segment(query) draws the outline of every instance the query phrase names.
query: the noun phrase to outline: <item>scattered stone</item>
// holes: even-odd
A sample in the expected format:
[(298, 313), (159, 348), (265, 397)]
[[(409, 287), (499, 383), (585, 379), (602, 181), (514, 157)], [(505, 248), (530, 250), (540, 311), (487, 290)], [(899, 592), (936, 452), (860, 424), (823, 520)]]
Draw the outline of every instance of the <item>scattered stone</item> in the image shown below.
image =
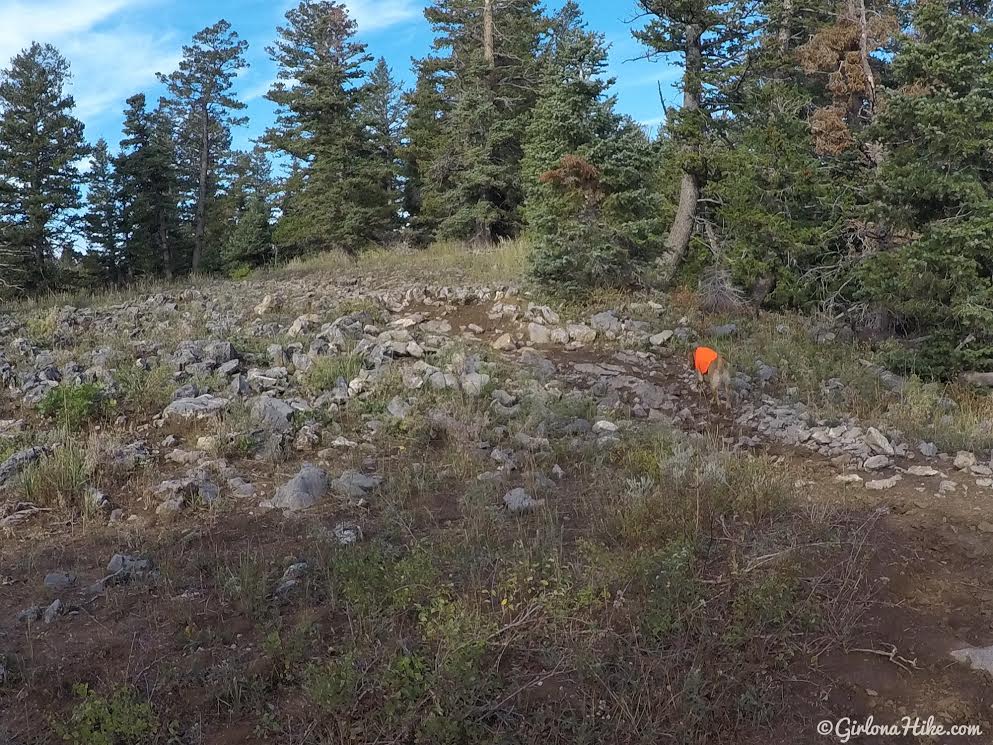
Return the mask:
[(277, 489), (273, 498), (262, 503), (262, 506), (290, 512), (304, 510), (314, 506), (326, 495), (329, 486), (328, 475), (324, 470), (310, 464), (305, 464), (295, 476)]
[(504, 495), (503, 500), (505, 505), (510, 512), (516, 514), (531, 511), (544, 505), (545, 499), (536, 499), (532, 497), (522, 488), (515, 488)]
[(863, 481), (862, 477), (857, 474), (840, 474), (835, 477), (835, 481), (847, 484), (862, 483)]
[(337, 542), (341, 545), (352, 545), (362, 540), (363, 534), (359, 525), (351, 522), (342, 522), (335, 525), (333, 529), (333, 534)]
[(27, 467), (50, 453), (48, 448), (40, 447), (31, 447), (20, 451), (13, 454), (0, 464), (0, 486), (3, 485)]
[(649, 343), (653, 346), (657, 347), (665, 345), (670, 340), (674, 337), (675, 332), (671, 330), (664, 330), (664, 331), (649, 337)]
[(863, 464), (863, 468), (868, 471), (874, 471), (883, 469), (891, 465), (892, 461), (888, 456), (879, 454), (872, 456), (865, 460)]
[(597, 331), (585, 324), (567, 324), (566, 331), (570, 340), (584, 345), (592, 343), (597, 339)]
[(276, 432), (289, 432), (292, 428), (292, 419), (296, 410), (283, 400), (263, 394), (252, 403), (251, 410), (252, 417), (261, 424)]
[(165, 408), (162, 414), (163, 419), (179, 418), (184, 419), (205, 419), (216, 415), (225, 410), (230, 403), (229, 399), (207, 394), (190, 398), (182, 398), (175, 400)]
[(499, 351), (513, 351), (517, 346), (512, 337), (509, 333), (504, 333), (497, 338), (491, 345), (493, 348)]
[(939, 471), (929, 466), (919, 465), (908, 467), (907, 473), (913, 476), (922, 477), (931, 477), (940, 475)]
[(895, 487), (903, 477), (898, 474), (886, 479), (883, 479), (866, 482), (865, 487), (870, 490), (878, 491), (891, 489)]
[(76, 581), (76, 575), (63, 571), (55, 571), (47, 574), (44, 579), (44, 586), (49, 589), (55, 591), (63, 591), (73, 586)]
[(892, 457), (895, 453), (893, 446), (887, 437), (874, 427), (869, 427), (865, 435), (865, 441), (874, 452)]
[(43, 622), (47, 625), (53, 623), (62, 612), (63, 610), (63, 602), (57, 598), (44, 610), (42, 617)]
[(609, 310), (593, 315), (590, 320), (590, 326), (595, 330), (610, 335), (615, 335), (621, 333), (623, 329), (623, 324), (621, 320), (613, 310)]
[(115, 554), (107, 565), (108, 577), (101, 581), (102, 584), (122, 584), (156, 577), (158, 573), (150, 559), (146, 559), (126, 554)]
[(966, 451), (959, 451), (954, 458), (953, 465), (960, 470), (966, 470), (977, 464), (977, 459), (974, 453)]
[(277, 584), (273, 592), (273, 596), (278, 600), (285, 600), (292, 590), (299, 585), (303, 578), (309, 571), (309, 565), (305, 562), (297, 562), (288, 567)]
[(993, 675), (993, 646), (979, 648), (975, 647), (968, 647), (950, 652), (952, 658), (963, 664), (968, 664), (972, 669), (986, 672)]
[(228, 480), (227, 484), (232, 493), (240, 497), (253, 497), (258, 492), (254, 484), (250, 483), (239, 477), (235, 477)]
[(356, 499), (364, 497), (370, 491), (378, 487), (381, 483), (381, 477), (374, 475), (367, 475), (352, 469), (344, 472), (336, 479), (332, 483), (335, 491), (342, 496)]
[(33, 606), (20, 611), (17, 615), (16, 619), (18, 623), (26, 623), (28, 624), (37, 622), (41, 620), (45, 609), (39, 606)]
[(598, 435), (603, 434), (609, 434), (616, 433), (619, 429), (618, 425), (606, 420), (600, 420), (593, 425), (593, 432)]

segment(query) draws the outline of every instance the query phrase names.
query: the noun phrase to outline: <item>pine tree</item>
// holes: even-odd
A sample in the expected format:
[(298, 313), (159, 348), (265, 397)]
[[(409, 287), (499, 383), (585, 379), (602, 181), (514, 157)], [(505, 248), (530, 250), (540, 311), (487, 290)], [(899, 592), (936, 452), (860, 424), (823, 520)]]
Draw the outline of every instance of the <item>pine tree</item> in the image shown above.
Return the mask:
[(396, 235), (401, 227), (400, 217), (403, 206), (400, 151), (402, 147), (402, 135), (407, 109), (402, 89), (395, 80), (385, 59), (380, 58), (370, 75), (366, 93), (361, 103), (360, 112), (361, 120), (371, 141), (374, 159), (370, 167), (378, 170), (378, 178), (383, 196), (381, 213), (376, 217), (376, 224), (381, 226), (382, 232), (376, 239), (379, 243), (387, 242)]
[(293, 188), (288, 189), (282, 205), (283, 214), (276, 228), (276, 241), (293, 253), (335, 247), (353, 253), (388, 234), (395, 221), (391, 203), (395, 197), (385, 187), (389, 181), (372, 129), (365, 124), (363, 108), (371, 95), (363, 66), (372, 61), (364, 44), (354, 41), (356, 26), (344, 5), (328, 0), (306, 0), (286, 14), (287, 25), (278, 29), (279, 39), (268, 52), (279, 67), (278, 81), (267, 97), (278, 105), (277, 124), (266, 134), (268, 144), (287, 153), (296, 163)]
[(259, 145), (247, 153), (239, 153), (234, 157), (233, 177), (225, 198), (227, 205), (227, 217), (222, 254), (225, 267), (229, 272), (239, 273), (274, 260), (272, 225), (272, 207), (275, 191), (270, 164), (265, 152)]
[(667, 125), (671, 136), (678, 147), (681, 175), (678, 206), (666, 241), (666, 255), (659, 268), (663, 278), (671, 278), (683, 260), (696, 227), (700, 193), (707, 171), (707, 152), (748, 70), (747, 54), (761, 21), (751, 0), (639, 0), (639, 6), (651, 17), (648, 25), (634, 35), (649, 47), (651, 55), (678, 55), (683, 69), (682, 86), (683, 99), (681, 109), (670, 114)]
[(13, 58), (10, 65), (0, 76), (0, 267), (3, 271), (1, 290), (33, 292), (59, 283), (54, 260), (73, 245), (76, 211), (80, 204), (79, 186), (82, 178), (76, 165), (88, 152), (83, 140), (83, 124), (72, 115), (75, 100), (64, 92), (70, 75), (68, 62), (53, 46), (34, 43)]
[(185, 46), (178, 70), (168, 75), (159, 75), (160, 81), (166, 85), (168, 95), (162, 102), (179, 124), (181, 161), (184, 166), (194, 237), (191, 269), (195, 272), (200, 270), (207, 244), (209, 218), (218, 197), (220, 167), (230, 151), (231, 128), (245, 124), (248, 119), (234, 114), (246, 107), (233, 93), (233, 84), (239, 70), (249, 66), (243, 57), (248, 43), (240, 39), (227, 21), (222, 20), (196, 33), (191, 45)]
[(523, 163), (526, 200), (524, 210), (534, 242), (533, 271), (539, 282), (569, 290), (594, 285), (618, 285), (634, 279), (659, 244), (657, 217), (660, 202), (655, 194), (653, 149), (641, 129), (631, 121), (614, 113), (615, 100), (607, 94), (614, 81), (605, 77), (607, 51), (603, 36), (586, 31), (578, 5), (570, 0), (556, 17), (544, 78), (527, 132)]
[(912, 36), (893, 60), (894, 89), (886, 94), (871, 134), (881, 144), (883, 155), (875, 195), (878, 247), (863, 267), (864, 298), (891, 311), (907, 331), (930, 334), (926, 346), (903, 362), (923, 372), (948, 373), (962, 366), (993, 370), (993, 176), (993, 47), (993, 24), (985, 13), (939, 0), (922, 0), (915, 8)]
[(537, 95), (544, 37), (549, 25), (536, 0), (437, 0), (424, 11), (436, 34), (434, 46), (439, 53), (418, 62), (420, 78), (412, 100), (411, 156), (416, 158), (413, 185), (419, 210), (412, 220), (423, 231), (433, 229), (432, 237), (489, 241), (516, 234), (521, 226), (522, 179), (521, 162), (524, 132)]
[(125, 275), (126, 269), (120, 234), (122, 224), (121, 205), (117, 178), (114, 172), (113, 160), (105, 140), (101, 138), (96, 143), (92, 152), (90, 169), (87, 175), (87, 210), (84, 216), (84, 233), (91, 253), (95, 254), (101, 269), (101, 274), (115, 283), (120, 283)]
[(417, 62), (417, 78), (414, 90), (407, 94), (405, 100), (408, 109), (401, 153), (404, 185), (404, 211), (408, 217), (410, 231), (416, 243), (424, 244), (433, 239), (446, 209), (442, 196), (450, 189), (450, 180), (444, 176), (440, 159), (445, 147), (444, 123), (450, 113), (449, 103), (444, 94), (444, 73), (436, 57)]
[(146, 275), (171, 277), (179, 270), (186, 242), (179, 225), (179, 187), (172, 127), (169, 117), (162, 109), (148, 113), (144, 93), (128, 98), (123, 127), (124, 138), (120, 144), (120, 153), (115, 163), (121, 203), (121, 232), (124, 244), (122, 253), (127, 277)]

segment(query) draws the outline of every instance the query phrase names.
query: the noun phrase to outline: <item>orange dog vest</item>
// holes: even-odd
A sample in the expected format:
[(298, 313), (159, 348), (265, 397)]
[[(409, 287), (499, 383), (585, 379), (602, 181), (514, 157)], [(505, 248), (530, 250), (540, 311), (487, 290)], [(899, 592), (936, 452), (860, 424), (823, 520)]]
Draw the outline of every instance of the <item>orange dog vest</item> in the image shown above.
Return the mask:
[(696, 347), (694, 354), (694, 365), (696, 370), (702, 375), (706, 375), (712, 365), (719, 357), (718, 353), (714, 350), (708, 347)]

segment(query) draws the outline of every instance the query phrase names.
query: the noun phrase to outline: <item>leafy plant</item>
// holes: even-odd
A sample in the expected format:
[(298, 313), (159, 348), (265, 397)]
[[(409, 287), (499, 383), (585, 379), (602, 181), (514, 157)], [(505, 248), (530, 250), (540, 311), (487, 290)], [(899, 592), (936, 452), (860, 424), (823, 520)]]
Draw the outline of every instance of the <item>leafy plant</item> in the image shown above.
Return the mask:
[(83, 383), (80, 384), (61, 385), (49, 391), (39, 403), (38, 408), (42, 415), (56, 420), (69, 431), (77, 431), (85, 424), (107, 413), (109, 403), (102, 388), (95, 383)]
[(135, 692), (128, 688), (116, 688), (109, 697), (96, 694), (87, 684), (80, 683), (73, 687), (74, 694), (82, 700), (73, 707), (67, 723), (56, 725), (56, 729), (65, 741), (77, 745), (137, 745), (151, 740), (159, 725), (158, 719), (150, 703), (139, 701)]

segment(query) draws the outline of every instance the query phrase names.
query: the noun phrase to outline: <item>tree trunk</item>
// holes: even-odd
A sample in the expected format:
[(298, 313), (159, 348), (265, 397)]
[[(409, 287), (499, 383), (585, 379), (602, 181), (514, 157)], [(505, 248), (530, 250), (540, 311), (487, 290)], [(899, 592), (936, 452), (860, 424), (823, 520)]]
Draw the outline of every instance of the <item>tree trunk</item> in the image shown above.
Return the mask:
[[(665, 243), (666, 254), (662, 262), (662, 277), (665, 282), (669, 282), (677, 271), (685, 256), (694, 230), (699, 198), (700, 187), (698, 175), (684, 165), (681, 181), (678, 207)], [(702, 46), (700, 26), (694, 24), (686, 24), (686, 42), (682, 113), (691, 113), (699, 110), (701, 97)], [(695, 145), (684, 145), (683, 150), (684, 157), (692, 156)]]
[(777, 38), (781, 53), (785, 55), (788, 52), (790, 40), (792, 36), (791, 29), (793, 5), (793, 0), (783, 0), (782, 9), (782, 19), (781, 17)]
[(483, 0), (483, 41), (484, 57), (488, 67), (492, 70), (495, 66), (494, 29), (493, 0)]
[(862, 70), (866, 80), (865, 85), (865, 92), (869, 107), (869, 114), (871, 119), (875, 102), (875, 84), (869, 59), (868, 38), (868, 29), (866, 13), (865, 0), (856, 0), (856, 7), (858, 14), (858, 21), (860, 25), (860, 59)]
[(166, 279), (171, 280), (173, 276), (172, 256), (169, 247), (165, 217), (160, 210), (158, 216), (157, 237), (163, 265), (163, 269)]
[(205, 241), (207, 183), (209, 172), (209, 152), (210, 148), (208, 112), (205, 104), (201, 113), (201, 141), (199, 171), (198, 196), (196, 208), (194, 247), (192, 262), (192, 269), (194, 273), (198, 271), (202, 259)]

